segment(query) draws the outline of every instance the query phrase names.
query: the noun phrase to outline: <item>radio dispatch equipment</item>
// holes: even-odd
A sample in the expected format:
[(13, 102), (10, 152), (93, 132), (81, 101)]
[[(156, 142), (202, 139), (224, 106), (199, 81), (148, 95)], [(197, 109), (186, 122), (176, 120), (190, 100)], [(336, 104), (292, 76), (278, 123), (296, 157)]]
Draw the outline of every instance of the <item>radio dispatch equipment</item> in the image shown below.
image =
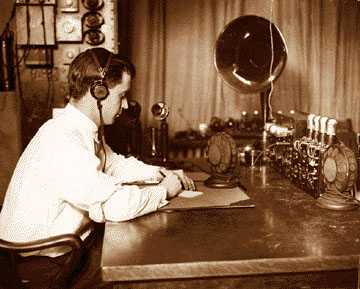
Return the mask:
[[(338, 138), (337, 127), (338, 121), (333, 118), (311, 114), (306, 115), (302, 113), (306, 117), (305, 121), (282, 115), (276, 117), (274, 123), (268, 123), (265, 127), (268, 137), (268, 144), (266, 150), (262, 151), (267, 160), (266, 165), (271, 167), (316, 199), (316, 204), (324, 208), (335, 210), (350, 210), (358, 208), (360, 203), (356, 198), (358, 174), (358, 161), (357, 154), (354, 149), (345, 144), (348, 140), (342, 135)], [(209, 138), (207, 149), (207, 156), (211, 169), (212, 174), (205, 184), (209, 186), (218, 188), (236, 186), (240, 180), (236, 174), (236, 168), (240, 163), (241, 148), (236, 143), (232, 136), (225, 132), (220, 132)], [(350, 131), (347, 138), (352, 138)], [(259, 154), (255, 160), (255, 164), (259, 158)]]
[[(316, 198), (318, 205), (325, 208), (337, 210), (348, 210), (357, 208), (360, 202), (355, 198), (358, 169), (357, 160), (355, 152), (347, 146), (337, 136), (336, 130), (337, 120), (324, 116), (309, 114), (307, 117), (307, 125), (306, 132), (303, 136), (299, 136), (299, 132), (294, 128), (278, 125), (278, 131), (274, 133), (269, 130), (272, 135), (272, 141), (273, 145), (269, 147), (267, 154), (270, 160), (269, 164), (297, 185)], [(281, 134), (277, 132), (281, 130), (287, 133)]]
[[(280, 115), (275, 119), (272, 113), (270, 100), (273, 88), (273, 83), (280, 75), (286, 63), (287, 57), (287, 46), (279, 29), (272, 23), (264, 18), (252, 15), (245, 15), (237, 18), (229, 23), (217, 39), (215, 47), (215, 64), (216, 68), (227, 84), (240, 92), (245, 93), (260, 92), (263, 117), (263, 129), (262, 136), (259, 141), (261, 149), (259, 154), (254, 162), (261, 156), (264, 164), (271, 166), (316, 198), (318, 205), (325, 208), (337, 210), (349, 210), (359, 207), (359, 202), (355, 197), (358, 166), (356, 154), (352, 150), (336, 137), (336, 127), (337, 123), (335, 119), (313, 114), (304, 114), (307, 124), (303, 126), (293, 118)], [(219, 187), (233, 186), (239, 181), (235, 173), (235, 168), (238, 163), (239, 150), (231, 135), (220, 131), (209, 139), (207, 149), (207, 158), (212, 170), (212, 175), (207, 181), (207, 185)]]

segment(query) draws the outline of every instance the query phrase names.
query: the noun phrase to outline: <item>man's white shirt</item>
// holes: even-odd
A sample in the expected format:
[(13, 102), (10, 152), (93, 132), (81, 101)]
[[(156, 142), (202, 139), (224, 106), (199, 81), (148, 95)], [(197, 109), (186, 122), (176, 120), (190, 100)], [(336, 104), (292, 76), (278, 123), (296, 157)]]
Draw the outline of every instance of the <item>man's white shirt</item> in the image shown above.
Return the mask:
[[(158, 178), (160, 167), (148, 165), (132, 157), (126, 158), (113, 152), (107, 152), (105, 174), (101, 170), (100, 160), (95, 154), (94, 142), (97, 134), (97, 126), (86, 116), (69, 103), (59, 116), (46, 122), (39, 130), (29, 144), (19, 159), (6, 193), (0, 217), (0, 239), (16, 242), (25, 242), (62, 234), (77, 232), (91, 219), (97, 222), (112, 221), (125, 221), (154, 211), (166, 204), (166, 189), (161, 186), (149, 186), (142, 188), (132, 185), (121, 185), (125, 183)], [(64, 253), (64, 248), (60, 248), (57, 252), (46, 254), (54, 256)]]

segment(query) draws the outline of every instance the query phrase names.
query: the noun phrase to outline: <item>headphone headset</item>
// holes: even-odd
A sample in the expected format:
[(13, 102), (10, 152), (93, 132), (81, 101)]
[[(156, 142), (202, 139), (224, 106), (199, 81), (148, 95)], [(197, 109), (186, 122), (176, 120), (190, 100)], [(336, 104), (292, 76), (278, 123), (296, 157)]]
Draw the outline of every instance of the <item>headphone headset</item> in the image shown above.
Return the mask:
[(104, 153), (104, 162), (103, 166), (102, 171), (105, 172), (106, 162), (106, 152), (104, 142), (103, 140), (104, 136), (104, 123), (102, 111), (102, 106), (101, 102), (106, 99), (109, 94), (109, 90), (104, 80), (108, 71), (109, 67), (112, 57), (112, 53), (109, 54), (105, 67), (102, 67), (94, 51), (91, 49), (91, 54), (95, 62), (101, 78), (99, 80), (95, 80), (90, 86), (90, 92), (92, 96), (96, 99), (100, 117), (100, 126), (98, 132), (98, 139), (101, 145), (102, 149)]
[(91, 54), (95, 62), (101, 78), (102, 79), (96, 80), (90, 85), (90, 92), (93, 97), (99, 102), (100, 102), (106, 99), (109, 94), (109, 90), (104, 80), (108, 71), (109, 67), (112, 57), (112, 53), (109, 54), (105, 67), (102, 67), (94, 51), (91, 50)]
[[(96, 54), (93, 50), (90, 50), (93, 59), (97, 67), (100, 77), (100, 79), (93, 81), (90, 86), (90, 92), (92, 96), (96, 99), (99, 112), (100, 121), (100, 125), (98, 131), (98, 139), (101, 145), (105, 157), (103, 166), (102, 171), (105, 172), (106, 162), (106, 153), (104, 141), (104, 121), (102, 111), (102, 101), (106, 99), (109, 94), (109, 89), (105, 81), (106, 75), (109, 69), (109, 66), (113, 56), (113, 55), (110, 51), (105, 67), (102, 67)], [(126, 66), (126, 62), (119, 60), (115, 57), (115, 61), (119, 62)]]

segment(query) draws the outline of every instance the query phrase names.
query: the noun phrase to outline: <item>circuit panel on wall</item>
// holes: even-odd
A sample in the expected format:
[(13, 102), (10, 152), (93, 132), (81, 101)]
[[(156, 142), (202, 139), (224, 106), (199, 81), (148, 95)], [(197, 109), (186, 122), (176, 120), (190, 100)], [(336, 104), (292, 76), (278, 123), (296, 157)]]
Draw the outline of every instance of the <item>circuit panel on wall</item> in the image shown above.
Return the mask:
[(67, 79), (68, 67), (78, 53), (92, 47), (103, 47), (115, 53), (118, 53), (118, 45), (117, 0), (16, 0), (15, 18), (16, 28), (17, 63), (19, 63), (21, 90), (24, 102), (24, 144), (28, 142), (43, 122), (52, 116), (53, 108), (62, 108), (65, 104), (65, 99), (68, 94)]

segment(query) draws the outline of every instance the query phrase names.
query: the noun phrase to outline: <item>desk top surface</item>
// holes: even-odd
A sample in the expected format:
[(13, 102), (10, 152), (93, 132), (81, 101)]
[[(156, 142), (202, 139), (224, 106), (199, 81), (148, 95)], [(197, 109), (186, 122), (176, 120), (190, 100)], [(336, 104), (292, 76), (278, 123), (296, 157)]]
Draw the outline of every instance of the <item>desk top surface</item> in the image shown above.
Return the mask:
[(357, 268), (360, 249), (360, 211), (332, 211), (318, 207), (313, 198), (267, 167), (241, 170), (241, 182), (247, 190), (247, 195), (255, 202), (256, 208), (213, 209), (176, 212), (156, 212), (128, 222), (106, 224), (101, 262), (102, 276), (105, 281), (152, 280), (158, 279), (247, 275), (257, 274), (350, 269)]

